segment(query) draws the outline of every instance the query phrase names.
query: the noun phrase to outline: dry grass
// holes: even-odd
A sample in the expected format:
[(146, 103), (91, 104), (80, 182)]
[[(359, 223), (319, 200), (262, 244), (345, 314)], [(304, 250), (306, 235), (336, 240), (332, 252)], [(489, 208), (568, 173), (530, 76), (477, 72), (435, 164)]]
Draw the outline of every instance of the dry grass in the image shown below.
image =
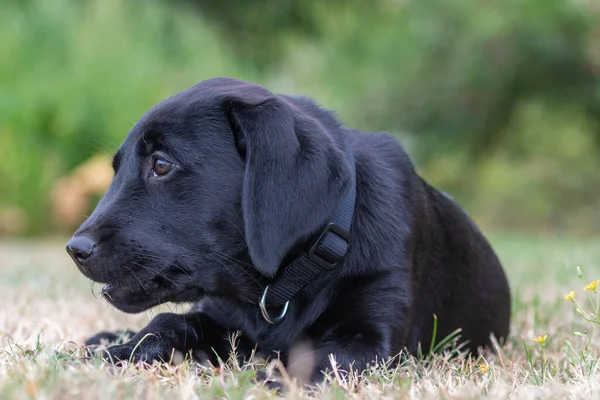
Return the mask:
[[(269, 398), (275, 396), (265, 388), (252, 382), (258, 364), (243, 366), (228, 363), (215, 370), (187, 362), (175, 366), (156, 365), (146, 368), (128, 366), (117, 369), (96, 360), (85, 360), (79, 344), (88, 336), (100, 330), (142, 327), (160, 308), (136, 317), (120, 313), (93, 296), (90, 283), (81, 276), (62, 250), (64, 241), (51, 240), (39, 243), (0, 242), (0, 288), (2, 292), (2, 309), (0, 313), (0, 398), (53, 398), (147, 398), (151, 399), (174, 398), (185, 399), (208, 398)], [(329, 378), (330, 385), (302, 391), (292, 386), (286, 397), (297, 398), (315, 395), (325, 398), (480, 398), (590, 398), (599, 397), (598, 342), (595, 337), (586, 347), (587, 339), (574, 335), (575, 331), (592, 333), (592, 324), (584, 321), (574, 310), (574, 305), (562, 297), (574, 288), (581, 304), (591, 309), (576, 273), (577, 265), (583, 269), (586, 282), (600, 277), (600, 241), (508, 236), (495, 236), (493, 241), (508, 271), (514, 296), (513, 324), (510, 340), (497, 356), (484, 356), (477, 359), (451, 358), (447, 355), (438, 355), (428, 362), (410, 358), (394, 369), (378, 366), (361, 377), (345, 380), (334, 374)], [(533, 340), (537, 335), (548, 335), (543, 359), (540, 345)], [(567, 347), (568, 340), (575, 352)]]

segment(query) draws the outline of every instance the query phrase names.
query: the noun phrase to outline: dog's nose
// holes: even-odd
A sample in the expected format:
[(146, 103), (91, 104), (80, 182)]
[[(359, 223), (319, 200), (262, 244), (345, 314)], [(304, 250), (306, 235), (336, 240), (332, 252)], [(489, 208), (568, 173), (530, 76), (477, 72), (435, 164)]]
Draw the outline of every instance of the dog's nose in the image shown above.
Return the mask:
[(68, 253), (78, 265), (82, 265), (91, 256), (94, 249), (95, 244), (90, 238), (83, 236), (77, 236), (70, 239), (66, 245), (66, 249)]

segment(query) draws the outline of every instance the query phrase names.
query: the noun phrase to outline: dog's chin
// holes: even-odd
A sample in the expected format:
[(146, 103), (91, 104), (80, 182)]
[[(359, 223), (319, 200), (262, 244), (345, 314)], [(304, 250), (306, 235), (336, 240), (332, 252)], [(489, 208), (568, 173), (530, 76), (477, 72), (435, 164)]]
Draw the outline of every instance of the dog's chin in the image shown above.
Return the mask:
[(105, 284), (102, 289), (101, 294), (106, 301), (117, 309), (126, 313), (134, 314), (143, 312), (168, 300), (162, 298), (158, 293), (149, 293), (142, 288), (136, 288), (129, 286), (118, 286), (110, 284)]
[(101, 293), (102, 297), (110, 304), (119, 310), (127, 313), (134, 314), (144, 312), (151, 308), (167, 302), (184, 303), (190, 303), (198, 301), (204, 296), (204, 290), (199, 287), (188, 288), (188, 290), (180, 289), (172, 293), (163, 288), (151, 287), (153, 285), (147, 285), (147, 288), (139, 286), (120, 286), (112, 284), (104, 284)]

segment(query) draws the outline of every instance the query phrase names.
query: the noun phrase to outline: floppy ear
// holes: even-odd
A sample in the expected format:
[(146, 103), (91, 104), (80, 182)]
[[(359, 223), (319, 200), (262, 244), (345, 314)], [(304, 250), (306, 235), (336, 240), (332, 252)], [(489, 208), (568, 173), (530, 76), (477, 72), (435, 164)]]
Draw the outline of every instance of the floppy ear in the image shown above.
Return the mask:
[(350, 185), (350, 168), (346, 159), (344, 145), (337, 146), (331, 131), (341, 128), (334, 118), (303, 99), (293, 103), (283, 96), (275, 95), (260, 86), (242, 82), (228, 80), (222, 91), (238, 146), (245, 157), (245, 168), (242, 198), (242, 208), (245, 224), (245, 234), (250, 256), (255, 266), (263, 275), (274, 277), (281, 262), (299, 240), (305, 240), (329, 221)]

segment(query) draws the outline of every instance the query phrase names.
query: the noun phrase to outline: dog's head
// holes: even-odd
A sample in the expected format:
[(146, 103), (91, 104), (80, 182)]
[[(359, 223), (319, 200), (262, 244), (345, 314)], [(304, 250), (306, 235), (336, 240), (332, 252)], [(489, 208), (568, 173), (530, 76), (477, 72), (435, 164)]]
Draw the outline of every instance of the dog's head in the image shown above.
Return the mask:
[(103, 292), (109, 302), (124, 312), (140, 312), (166, 301), (179, 302), (196, 301), (205, 293), (243, 298), (254, 292), (255, 283), (248, 267), (268, 278), (275, 276), (280, 264), (289, 252), (317, 231), (330, 218), (348, 186), (350, 174), (342, 146), (337, 144), (339, 126), (333, 117), (307, 100), (273, 94), (260, 86), (228, 78), (217, 78), (202, 82), (167, 99), (150, 110), (132, 129), (115, 155), (113, 163), (115, 175), (108, 190), (92, 214), (81, 226), (67, 245), (67, 249), (84, 275), (97, 282), (104, 283)]

